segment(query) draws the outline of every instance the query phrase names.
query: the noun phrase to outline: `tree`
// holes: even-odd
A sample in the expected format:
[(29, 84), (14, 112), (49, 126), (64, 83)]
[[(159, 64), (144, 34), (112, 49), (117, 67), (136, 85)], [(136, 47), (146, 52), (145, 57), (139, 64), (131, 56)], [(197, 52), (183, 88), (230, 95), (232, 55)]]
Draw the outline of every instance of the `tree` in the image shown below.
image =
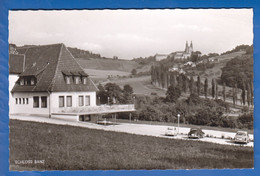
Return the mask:
[(99, 91), (98, 89), (98, 91), (96, 97), (97, 95), (98, 104), (103, 104), (107, 103), (107, 96), (106, 92), (104, 88), (100, 83), (98, 86)]
[(235, 83), (235, 104), (237, 104), (237, 96), (238, 92), (237, 83)]
[(246, 95), (245, 90), (245, 86), (243, 84), (241, 96), (243, 105), (245, 105), (245, 97)]
[(176, 79), (177, 81), (177, 85), (180, 89), (181, 91), (182, 85), (182, 80), (181, 75), (178, 75)]
[(204, 84), (204, 88), (205, 98), (207, 98), (207, 94), (208, 86), (208, 79), (206, 77)]
[(250, 93), (251, 96), (250, 99), (251, 97), (250, 102), (252, 106), (254, 104), (253, 99), (254, 95), (253, 88), (253, 80), (251, 80), (249, 81)]
[(198, 97), (200, 94), (200, 87), (201, 83), (200, 80), (200, 76), (198, 74), (197, 81), (197, 91)]
[(189, 86), (190, 90), (190, 94), (193, 94), (193, 90), (194, 80), (192, 75), (190, 78), (190, 82)]
[(115, 103), (115, 101), (118, 101), (119, 103), (122, 102), (122, 91), (121, 89), (117, 84), (113, 83), (107, 83), (105, 86), (105, 90), (107, 94), (107, 96), (109, 99), (109, 103)]
[(171, 85), (171, 87), (170, 85), (166, 93), (166, 101), (171, 102), (176, 102), (181, 95), (181, 91), (179, 87), (175, 87)]
[(136, 69), (132, 69), (131, 74), (135, 76), (137, 73)]
[(250, 89), (250, 85), (249, 84), (245, 84), (248, 86), (246, 86), (247, 90), (247, 101), (249, 107), (251, 103), (251, 98)]
[(215, 95), (216, 99), (218, 99), (218, 83), (216, 81), (215, 85), (216, 89), (216, 94), (215, 92), (216, 97)]
[(176, 79), (175, 77), (175, 73), (170, 73), (170, 85), (175, 86), (176, 82), (175, 84), (176, 80), (174, 79)]
[(225, 93), (226, 85), (224, 81), (223, 83), (223, 100), (225, 103), (226, 99), (226, 91)]
[(151, 83), (154, 84), (155, 80), (155, 69), (153, 65), (151, 67)]
[(186, 86), (187, 83), (186, 78), (187, 80), (186, 76), (183, 75), (182, 81), (182, 85), (183, 87), (182, 88), (185, 93), (186, 93), (187, 89), (187, 84)]
[(133, 93), (133, 89), (130, 85), (126, 84), (128, 85), (124, 85), (123, 89), (123, 93), (124, 103), (133, 103), (132, 100)]
[(235, 105), (236, 104), (235, 99), (235, 91), (233, 86), (232, 89), (232, 93), (233, 101), (233, 105)]
[(216, 97), (215, 96), (215, 81), (216, 80), (212, 79), (212, 98)]

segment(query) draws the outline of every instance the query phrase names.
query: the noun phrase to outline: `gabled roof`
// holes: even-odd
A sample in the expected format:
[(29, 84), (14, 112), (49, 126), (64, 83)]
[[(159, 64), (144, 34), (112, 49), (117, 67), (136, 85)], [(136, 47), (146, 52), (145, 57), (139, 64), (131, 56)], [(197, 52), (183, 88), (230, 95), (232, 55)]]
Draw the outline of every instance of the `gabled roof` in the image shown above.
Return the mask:
[(37, 80), (36, 85), (30, 86), (16, 84), (11, 92), (42, 92), (46, 91), (51, 92), (64, 92), (93, 91), (97, 91), (97, 87), (96, 87), (91, 79), (87, 77), (87, 84), (66, 84), (64, 77), (64, 71), (71, 72), (77, 72), (79, 76), (81, 74), (78, 72), (84, 72), (85, 75), (87, 75), (77, 62), (70, 52), (68, 50), (64, 44), (52, 44), (54, 45), (35, 46), (27, 49), (25, 53), (25, 71), (20, 74), (20, 76), (34, 76)]
[(25, 55), (21, 54), (9, 54), (9, 73), (12, 74), (19, 74), (23, 72), (24, 71), (25, 63)]

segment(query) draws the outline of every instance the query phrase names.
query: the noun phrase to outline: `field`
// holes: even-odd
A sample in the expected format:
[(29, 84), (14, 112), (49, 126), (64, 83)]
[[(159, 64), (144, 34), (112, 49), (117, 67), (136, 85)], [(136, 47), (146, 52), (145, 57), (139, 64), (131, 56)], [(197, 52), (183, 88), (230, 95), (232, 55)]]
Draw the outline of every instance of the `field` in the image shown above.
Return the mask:
[(129, 84), (132, 88), (133, 86), (134, 94), (145, 95), (151, 95), (151, 93), (155, 93), (159, 96), (165, 96), (166, 91), (160, 89), (155, 87), (156, 86), (151, 85), (151, 77), (149, 76), (144, 76), (140, 77), (127, 78), (119, 79), (112, 79), (111, 82), (115, 83), (121, 87), (123, 88), (124, 85)]
[(115, 70), (119, 71), (128, 72), (130, 73), (132, 70), (133, 69), (137, 67), (138, 65), (136, 62), (127, 60), (120, 60), (102, 59), (83, 59), (77, 58), (77, 62), (84, 68), (82, 69), (88, 69), (105, 70)]
[[(239, 147), (213, 144), (202, 142), (160, 138), (136, 135), (98, 130), (76, 127), (30, 122), (25, 122), (17, 120), (10, 120), (10, 170), (95, 170), (100, 169), (104, 170), (119, 169), (192, 169), (234, 168), (253, 168), (253, 148), (247, 147)], [(24, 164), (14, 164), (18, 160), (44, 160), (44, 164), (40, 163)]]

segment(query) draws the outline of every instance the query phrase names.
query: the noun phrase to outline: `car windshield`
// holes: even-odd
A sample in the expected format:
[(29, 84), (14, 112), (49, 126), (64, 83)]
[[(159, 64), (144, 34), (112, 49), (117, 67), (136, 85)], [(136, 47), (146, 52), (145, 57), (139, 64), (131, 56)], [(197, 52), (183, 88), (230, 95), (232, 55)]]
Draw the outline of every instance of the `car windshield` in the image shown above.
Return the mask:
[(246, 136), (246, 133), (244, 132), (237, 132), (237, 135), (244, 136)]

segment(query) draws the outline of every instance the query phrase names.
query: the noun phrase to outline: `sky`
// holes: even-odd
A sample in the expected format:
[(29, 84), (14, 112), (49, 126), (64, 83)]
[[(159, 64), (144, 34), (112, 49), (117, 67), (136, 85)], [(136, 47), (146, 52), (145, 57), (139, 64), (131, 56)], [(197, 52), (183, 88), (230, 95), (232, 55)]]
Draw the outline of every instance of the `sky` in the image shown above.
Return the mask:
[(121, 59), (131, 59), (139, 57), (143, 57), (152, 56), (156, 54), (169, 54), (176, 51), (184, 51), (186, 41), (192, 41), (194, 50), (203, 52), (201, 54), (216, 53), (221, 53), (233, 49), (236, 45), (246, 44), (250, 45), (253, 44), (253, 9), (183, 9), (149, 10), (145, 10), (61, 10), (21, 11), (9, 11), (9, 43), (13, 43), (19, 46), (32, 44), (41, 45), (59, 43), (63, 43), (68, 47), (76, 47), (80, 49), (88, 50), (106, 57), (110, 57), (117, 56)]

